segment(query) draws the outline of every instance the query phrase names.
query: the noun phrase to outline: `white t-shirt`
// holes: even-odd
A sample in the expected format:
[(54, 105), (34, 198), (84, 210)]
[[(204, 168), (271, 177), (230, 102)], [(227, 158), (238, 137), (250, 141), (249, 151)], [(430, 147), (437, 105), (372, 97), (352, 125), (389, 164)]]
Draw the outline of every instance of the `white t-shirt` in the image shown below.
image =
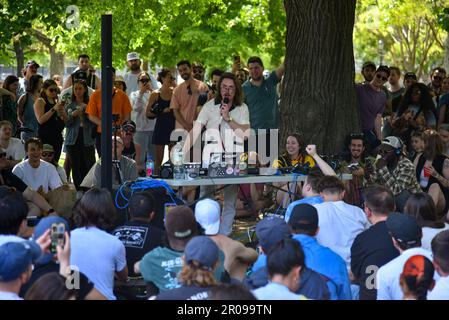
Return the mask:
[[(205, 139), (206, 144), (203, 150), (203, 167), (209, 166), (210, 154), (216, 152), (223, 152), (223, 146), (226, 152), (243, 152), (243, 139), (237, 136), (234, 131), (227, 122), (223, 120), (220, 114), (220, 110), (221, 104), (215, 104), (215, 98), (207, 102), (202, 108), (196, 121), (197, 121), (206, 126)], [(250, 124), (249, 119), (249, 111), (247, 105), (243, 102), (242, 105), (236, 107), (229, 112), (230, 117), (237, 123), (241, 125), (245, 125)]]
[(119, 272), (123, 270), (127, 265), (125, 248), (122, 242), (114, 236), (94, 227), (83, 228), (74, 229), (71, 233), (71, 254), (70, 258), (71, 264), (78, 267), (80, 271), (86, 275), (94, 284), (95, 288), (106, 297), (110, 300), (115, 300), (116, 298), (113, 293), (115, 271)]
[[(432, 261), (432, 253), (429, 251), (422, 248), (413, 248), (403, 251), (400, 256), (397, 257), (388, 263), (384, 265), (377, 271), (376, 278), (377, 296), (377, 300), (403, 300), (403, 294), (402, 290), (400, 286), (400, 276), (403, 271), (404, 265), (409, 258), (415, 255), (423, 255)], [(435, 271), (434, 279), (439, 278)]]
[(7, 158), (11, 160), (20, 160), (24, 159), (26, 154), (25, 153), (24, 145), (21, 140), (17, 138), (11, 137), (9, 143), (8, 147), (6, 150)]
[(431, 251), (431, 242), (434, 237), (439, 233), (445, 230), (449, 230), (449, 224), (445, 223), (445, 227), (440, 229), (433, 228), (427, 227), (423, 227), (422, 230), (423, 236), (421, 241), (422, 243), (422, 248)]
[(449, 276), (444, 276), (446, 277), (442, 277), (437, 281), (433, 290), (428, 293), (427, 298), (429, 300), (449, 300)]
[(0, 291), (0, 300), (23, 300), (22, 298), (17, 295), (17, 294), (12, 292), (8, 292)]
[(34, 190), (38, 190), (41, 185), (46, 194), (51, 188), (53, 190), (61, 186), (62, 186), (61, 178), (53, 165), (44, 161), (45, 160), (40, 160), (40, 164), (38, 168), (33, 168), (29, 163), (28, 159), (19, 163), (13, 168), (12, 172), (31, 188)]
[(314, 205), (318, 212), (319, 222), (319, 231), (316, 237), (318, 242), (322, 245), (328, 247), (342, 257), (349, 271), (350, 268), (350, 250), (354, 240), (357, 235), (367, 229), (370, 225), (363, 211), (358, 207), (348, 204), (343, 201), (337, 201), (335, 202), (326, 202)]
[(155, 119), (148, 119), (146, 116), (146, 107), (150, 96), (150, 92), (146, 92), (142, 95), (140, 95), (140, 91), (138, 90), (131, 93), (129, 97), (132, 106), (131, 119), (133, 121), (136, 123), (136, 131), (140, 132), (145, 131), (154, 131)]
[[(126, 94), (130, 97), (131, 93), (135, 91), (139, 90), (138, 79), (140, 72), (138, 74), (134, 74), (131, 72), (127, 72), (123, 77), (127, 87)], [(151, 73), (150, 75), (149, 73), (152, 87), (153, 90), (158, 90), (159, 86), (158, 82)]]

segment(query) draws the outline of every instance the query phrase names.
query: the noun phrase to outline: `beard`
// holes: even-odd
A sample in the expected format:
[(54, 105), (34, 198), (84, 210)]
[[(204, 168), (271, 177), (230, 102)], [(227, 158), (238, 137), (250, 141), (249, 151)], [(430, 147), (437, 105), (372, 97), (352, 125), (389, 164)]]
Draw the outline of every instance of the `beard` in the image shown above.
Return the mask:
[(184, 81), (186, 81), (190, 79), (190, 74), (186, 73), (184, 74), (182, 74), (181, 77)]
[(136, 71), (140, 70), (140, 65), (137, 65), (133, 64), (130, 66), (130, 70), (132, 71)]

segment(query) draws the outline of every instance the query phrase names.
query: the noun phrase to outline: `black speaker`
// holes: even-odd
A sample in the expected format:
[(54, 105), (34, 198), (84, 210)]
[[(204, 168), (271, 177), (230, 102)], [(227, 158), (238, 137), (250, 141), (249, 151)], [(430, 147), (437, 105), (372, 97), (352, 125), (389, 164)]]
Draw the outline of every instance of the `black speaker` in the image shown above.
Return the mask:
[(173, 179), (173, 166), (171, 162), (168, 161), (162, 165), (160, 171), (160, 177), (163, 179)]

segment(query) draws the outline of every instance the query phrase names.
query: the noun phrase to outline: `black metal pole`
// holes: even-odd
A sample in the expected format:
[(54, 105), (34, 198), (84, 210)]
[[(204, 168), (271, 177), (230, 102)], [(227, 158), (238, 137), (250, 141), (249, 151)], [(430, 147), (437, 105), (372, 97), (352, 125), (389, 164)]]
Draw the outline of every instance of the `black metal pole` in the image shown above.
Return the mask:
[(106, 188), (112, 192), (112, 129), (112, 92), (113, 88), (112, 77), (112, 15), (102, 15), (101, 36), (101, 43), (102, 83), (102, 114), (101, 119), (102, 123), (101, 146), (101, 187)]

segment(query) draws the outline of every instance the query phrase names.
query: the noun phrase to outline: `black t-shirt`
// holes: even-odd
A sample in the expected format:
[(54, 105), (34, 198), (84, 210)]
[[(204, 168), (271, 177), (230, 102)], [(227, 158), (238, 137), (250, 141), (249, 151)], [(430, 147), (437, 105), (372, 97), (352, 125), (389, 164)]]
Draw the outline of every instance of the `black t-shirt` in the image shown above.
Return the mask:
[(129, 274), (132, 277), (139, 276), (134, 273), (134, 264), (142, 259), (145, 254), (155, 248), (163, 245), (162, 240), (164, 235), (163, 231), (146, 223), (137, 221), (128, 221), (126, 224), (115, 229), (112, 234), (116, 236), (124, 245), (126, 249), (126, 255)]
[(2, 170), (0, 173), (6, 186), (13, 187), (22, 193), (26, 190), (27, 186), (23, 181), (9, 170)]
[(375, 275), (378, 269), (379, 268), (395, 258), (399, 255), (399, 251), (394, 246), (391, 237), (389, 234), (385, 221), (377, 223), (358, 235), (355, 239), (351, 248), (351, 269), (353, 274), (357, 280), (356, 282), (360, 285), (360, 291), (359, 300), (376, 300), (377, 291), (374, 287), (375, 283)]
[[(40, 277), (52, 272), (59, 273), (59, 264), (53, 261), (50, 262), (50, 263), (42, 265), (35, 265), (30, 279), (26, 284), (22, 286), (20, 291), (19, 296), (23, 298), (31, 287)], [(80, 272), (79, 283), (79, 289), (76, 290), (76, 300), (84, 300), (85, 298), (94, 287), (94, 285), (84, 274)]]
[(156, 300), (208, 300), (208, 292), (213, 288), (211, 287), (186, 286), (184, 285), (179, 288), (171, 290), (166, 291), (157, 295)]

